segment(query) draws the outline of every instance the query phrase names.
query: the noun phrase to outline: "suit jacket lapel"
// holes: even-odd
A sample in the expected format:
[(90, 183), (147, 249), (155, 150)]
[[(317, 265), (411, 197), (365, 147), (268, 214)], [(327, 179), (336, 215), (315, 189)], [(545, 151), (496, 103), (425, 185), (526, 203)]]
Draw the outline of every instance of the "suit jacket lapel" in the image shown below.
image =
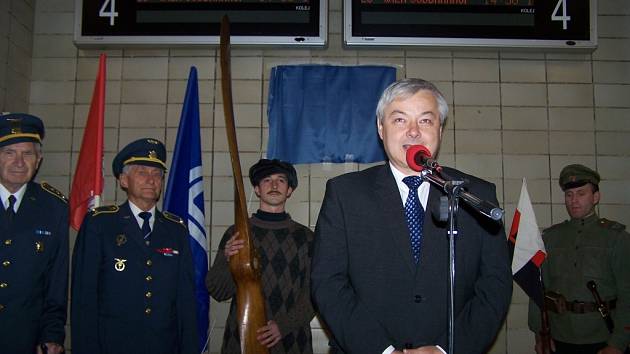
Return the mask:
[(412, 257), (411, 251), (409, 231), (407, 225), (404, 209), (398, 188), (396, 182), (388, 164), (382, 165), (382, 167), (376, 180), (374, 190), (377, 196), (380, 200), (379, 207), (383, 209), (384, 217), (383, 221), (386, 222), (391, 230), (390, 236), (393, 240), (401, 258), (408, 267), (411, 274), (415, 274), (416, 270), (416, 264)]
[[(446, 251), (447, 242), (446, 235), (445, 223), (439, 221), (440, 197), (444, 195), (436, 186), (431, 185), (425, 213), (420, 260), (419, 269), (439, 269), (445, 258), (441, 255)], [(441, 264), (434, 264), (437, 262)]]
[(35, 189), (39, 187), (36, 184), (29, 182), (21, 202), (18, 210), (15, 216), (14, 215), (13, 225), (27, 225), (31, 223), (28, 219), (27, 221), (29, 215), (40, 215), (39, 208), (39, 203), (37, 203), (38, 195)]
[(151, 240), (152, 238), (151, 244), (160, 245), (162, 244), (162, 238), (164, 235), (165, 227), (164, 223), (166, 222), (162, 213), (156, 208), (155, 211), (155, 220), (152, 231), (151, 236)]
[(147, 249), (146, 248), (141, 230), (134, 215), (132, 214), (128, 201), (120, 206), (120, 210), (119, 214), (124, 234), (127, 235), (127, 238), (132, 240), (132, 242), (138, 246), (143, 250)]

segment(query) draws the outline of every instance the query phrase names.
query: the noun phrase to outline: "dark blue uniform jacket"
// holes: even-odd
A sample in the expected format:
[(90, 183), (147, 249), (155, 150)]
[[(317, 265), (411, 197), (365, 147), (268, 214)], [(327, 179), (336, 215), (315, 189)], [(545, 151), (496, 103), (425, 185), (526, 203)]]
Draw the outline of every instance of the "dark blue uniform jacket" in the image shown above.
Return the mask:
[(120, 206), (102, 207), (87, 215), (83, 222), (74, 248), (72, 270), (72, 354), (189, 354), (196, 353), (198, 344), (193, 277), (193, 268), (187, 229), (179, 217), (157, 211), (149, 247), (145, 244), (140, 228), (127, 203)]
[(37, 344), (48, 342), (63, 344), (65, 336), (64, 327), (66, 321), (67, 303), (69, 247), (68, 242), (68, 207), (64, 196), (49, 185), (29, 182), (18, 210), (10, 227), (6, 223), (4, 207), (0, 207), (0, 354), (27, 354), (34, 353)]

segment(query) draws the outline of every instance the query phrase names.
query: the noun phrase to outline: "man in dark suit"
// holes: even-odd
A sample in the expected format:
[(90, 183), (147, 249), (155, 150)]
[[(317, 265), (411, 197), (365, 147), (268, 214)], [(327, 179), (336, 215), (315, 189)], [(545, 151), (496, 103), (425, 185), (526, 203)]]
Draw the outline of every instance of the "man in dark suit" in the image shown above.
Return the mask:
[[(312, 292), (317, 309), (332, 332), (331, 344), (333, 352), (360, 353), (448, 353), (469, 354), (482, 353), (488, 349), (501, 325), (510, 303), (512, 283), (506, 238), (501, 225), (490, 221), (461, 202), (457, 221), (459, 230), (456, 240), (455, 330), (454, 351), (448, 349), (448, 292), (449, 266), (447, 224), (436, 221), (442, 191), (425, 181), (418, 186), (413, 184), (419, 173), (411, 169), (406, 162), (406, 150), (413, 145), (425, 145), (435, 157), (439, 149), (443, 126), (449, 109), (442, 95), (433, 84), (420, 79), (406, 79), (394, 83), (385, 90), (377, 106), (377, 125), (389, 162), (363, 171), (346, 174), (329, 180), (316, 227), (315, 246), (312, 270)], [(445, 167), (444, 172), (456, 178), (467, 180), (467, 190), (481, 198), (497, 203), (494, 184)], [(412, 210), (419, 210), (414, 218)]]
[(63, 353), (67, 303), (68, 269), (68, 210), (67, 201), (61, 193), (45, 182), (39, 184), (32, 181), (42, 161), (41, 145), (44, 135), (44, 126), (39, 118), (26, 114), (0, 114), (0, 199), (2, 203), (0, 210), (0, 352), (4, 354), (24, 354), (41, 353), (45, 349), (50, 354)]
[(197, 354), (198, 341), (193, 278), (193, 266), (186, 225), (179, 216), (157, 210), (156, 204), (160, 197), (166, 165), (166, 152), (163, 143), (153, 139), (141, 139), (131, 143), (118, 153), (113, 162), (113, 171), (123, 189), (127, 192), (128, 201), (119, 206), (108, 206), (97, 208), (86, 216), (80, 229), (74, 249), (73, 259), (72, 310), (72, 354)]

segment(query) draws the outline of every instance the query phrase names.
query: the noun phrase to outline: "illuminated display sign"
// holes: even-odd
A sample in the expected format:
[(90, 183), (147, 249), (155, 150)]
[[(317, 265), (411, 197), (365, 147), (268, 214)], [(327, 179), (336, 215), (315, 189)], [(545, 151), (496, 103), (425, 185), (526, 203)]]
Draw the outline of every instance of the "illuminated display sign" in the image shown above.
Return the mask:
[(226, 15), (230, 18), (231, 43), (235, 45), (263, 45), (325, 46), (327, 37), (327, 0), (123, 0), (76, 0), (75, 23), (75, 43), (80, 46), (91, 45), (187, 45), (218, 44), (221, 16)]
[(393, 46), (400, 45), (462, 47), (567, 48), (595, 49), (597, 44), (596, 27), (596, 0), (344, 0), (344, 43), (349, 46)]

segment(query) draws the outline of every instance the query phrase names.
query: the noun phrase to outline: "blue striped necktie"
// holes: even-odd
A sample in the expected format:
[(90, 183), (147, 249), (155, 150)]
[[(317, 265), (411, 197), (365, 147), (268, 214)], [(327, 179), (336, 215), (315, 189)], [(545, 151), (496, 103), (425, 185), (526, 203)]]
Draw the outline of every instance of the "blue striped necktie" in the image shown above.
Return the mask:
[(137, 215), (144, 220), (141, 229), (143, 237), (146, 243), (149, 244), (150, 240), (150, 235), (152, 231), (150, 226), (150, 222), (149, 222), (152, 215), (150, 212), (141, 212)]
[(413, 257), (416, 263), (418, 263), (420, 259), (421, 244), (424, 219), (424, 210), (420, 202), (417, 191), (422, 182), (422, 178), (418, 176), (410, 176), (403, 178), (403, 182), (409, 187), (409, 191), (405, 206), (405, 213), (410, 236), (410, 243)]

